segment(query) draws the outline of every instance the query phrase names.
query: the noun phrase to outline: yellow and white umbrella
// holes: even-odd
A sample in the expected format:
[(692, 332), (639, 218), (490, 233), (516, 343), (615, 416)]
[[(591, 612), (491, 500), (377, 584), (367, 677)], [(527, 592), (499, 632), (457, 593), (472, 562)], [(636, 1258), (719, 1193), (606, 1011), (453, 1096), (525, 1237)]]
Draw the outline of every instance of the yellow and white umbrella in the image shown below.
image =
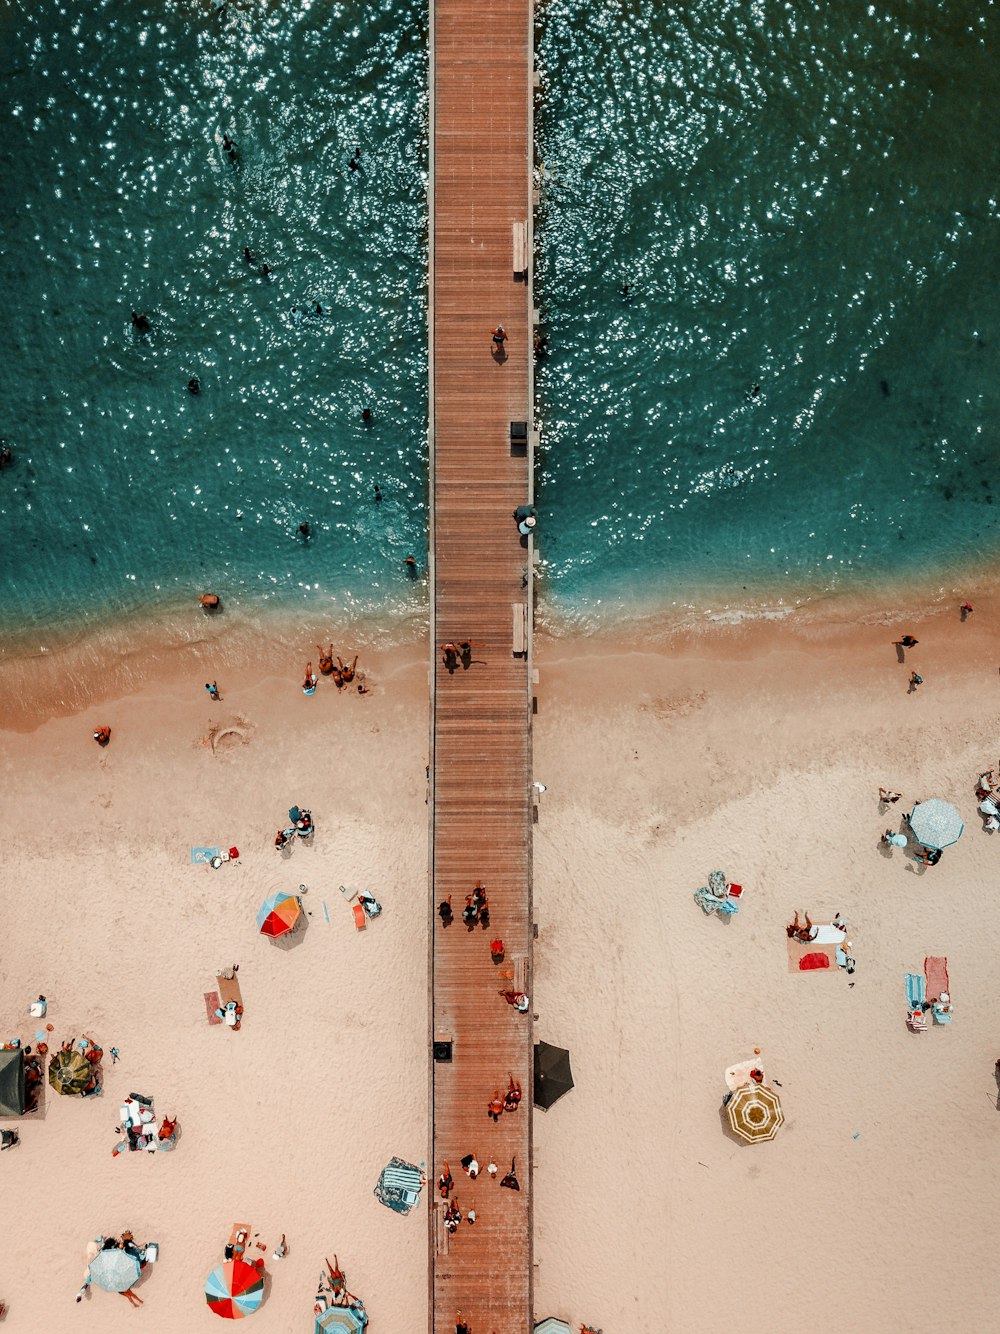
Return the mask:
[(767, 1086), (752, 1082), (737, 1089), (733, 1094), (727, 1106), (728, 1118), (733, 1131), (747, 1142), (754, 1143), (773, 1139), (784, 1119), (778, 1095)]

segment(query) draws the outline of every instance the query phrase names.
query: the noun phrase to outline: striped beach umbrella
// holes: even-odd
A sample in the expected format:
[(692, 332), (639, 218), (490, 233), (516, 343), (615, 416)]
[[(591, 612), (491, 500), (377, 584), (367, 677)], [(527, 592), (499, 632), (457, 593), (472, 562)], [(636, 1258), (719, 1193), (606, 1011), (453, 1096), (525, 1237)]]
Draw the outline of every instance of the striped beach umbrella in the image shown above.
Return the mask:
[(754, 1143), (773, 1139), (784, 1119), (778, 1095), (767, 1086), (753, 1082), (736, 1089), (727, 1106), (728, 1117), (732, 1130), (747, 1142)]
[(88, 1269), (88, 1280), (97, 1287), (109, 1292), (121, 1293), (130, 1289), (139, 1278), (141, 1270), (139, 1260), (133, 1255), (116, 1247), (112, 1249), (101, 1250), (90, 1263)]
[(367, 1326), (368, 1318), (363, 1306), (357, 1305), (331, 1307), (321, 1313), (317, 1313), (314, 1334), (357, 1334)]
[(917, 804), (910, 815), (909, 822), (914, 838), (924, 846), (932, 849), (941, 850), (957, 842), (964, 830), (964, 823), (956, 807), (952, 804), (939, 799), (932, 799)]
[(91, 1080), (92, 1073), (90, 1064), (82, 1053), (76, 1050), (64, 1051), (60, 1050), (50, 1059), (48, 1074), (50, 1084), (62, 1095), (80, 1095)]
[(276, 938), (290, 932), (295, 926), (301, 915), (301, 902), (297, 896), (283, 891), (278, 891), (267, 898), (259, 910), (257, 916), (257, 923), (260, 933)]
[(252, 1314), (260, 1307), (264, 1296), (264, 1277), (261, 1271), (238, 1258), (216, 1267), (209, 1276), (206, 1283), (205, 1294), (208, 1305), (219, 1316), (230, 1319), (240, 1319)]

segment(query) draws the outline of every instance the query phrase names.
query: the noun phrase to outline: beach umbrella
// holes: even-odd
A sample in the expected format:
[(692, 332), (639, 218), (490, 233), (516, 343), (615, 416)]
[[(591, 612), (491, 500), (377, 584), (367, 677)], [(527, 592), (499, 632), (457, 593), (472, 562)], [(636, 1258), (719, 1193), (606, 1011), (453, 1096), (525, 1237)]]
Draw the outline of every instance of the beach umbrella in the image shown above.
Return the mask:
[(112, 1249), (101, 1250), (90, 1263), (87, 1277), (92, 1284), (106, 1291), (120, 1293), (127, 1291), (139, 1279), (141, 1271), (139, 1260), (133, 1255), (116, 1247)]
[(354, 1334), (365, 1329), (368, 1323), (368, 1317), (362, 1306), (350, 1305), (343, 1307), (332, 1307), (317, 1315), (313, 1334)]
[(752, 1143), (773, 1139), (784, 1119), (778, 1095), (767, 1086), (752, 1082), (737, 1089), (727, 1105), (728, 1118), (733, 1131), (746, 1141)]
[(534, 1334), (573, 1334), (570, 1325), (566, 1322), (560, 1319), (552, 1317), (547, 1317), (533, 1326)]
[(210, 1274), (206, 1283), (205, 1294), (208, 1305), (219, 1316), (230, 1319), (244, 1318), (257, 1310), (263, 1301), (264, 1293), (264, 1280), (262, 1272), (240, 1259), (234, 1259), (216, 1267)]
[(910, 827), (915, 839), (926, 847), (941, 850), (957, 842), (964, 830), (964, 824), (956, 806), (938, 798), (916, 804), (909, 818)]
[(570, 1066), (569, 1051), (539, 1041), (534, 1048), (534, 1066), (533, 1099), (536, 1106), (548, 1110), (557, 1100), (574, 1087), (574, 1082)]
[(257, 923), (260, 933), (273, 937), (282, 936), (293, 929), (301, 914), (301, 903), (297, 896), (281, 891), (270, 894), (257, 913)]
[(50, 1060), (48, 1073), (49, 1083), (62, 1095), (81, 1094), (92, 1078), (92, 1072), (90, 1064), (82, 1053), (76, 1050), (64, 1051), (60, 1050)]

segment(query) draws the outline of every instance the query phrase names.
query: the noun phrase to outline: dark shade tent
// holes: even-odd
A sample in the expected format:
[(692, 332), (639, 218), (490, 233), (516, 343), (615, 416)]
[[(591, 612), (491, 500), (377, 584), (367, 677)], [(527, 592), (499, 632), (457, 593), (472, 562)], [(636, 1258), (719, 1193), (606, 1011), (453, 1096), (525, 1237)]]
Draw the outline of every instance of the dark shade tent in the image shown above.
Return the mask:
[(534, 1072), (533, 1095), (534, 1105), (547, 1111), (558, 1099), (574, 1087), (568, 1051), (539, 1041), (534, 1048)]
[(14, 1117), (23, 1115), (26, 1108), (26, 1093), (23, 1049), (0, 1050), (0, 1117)]

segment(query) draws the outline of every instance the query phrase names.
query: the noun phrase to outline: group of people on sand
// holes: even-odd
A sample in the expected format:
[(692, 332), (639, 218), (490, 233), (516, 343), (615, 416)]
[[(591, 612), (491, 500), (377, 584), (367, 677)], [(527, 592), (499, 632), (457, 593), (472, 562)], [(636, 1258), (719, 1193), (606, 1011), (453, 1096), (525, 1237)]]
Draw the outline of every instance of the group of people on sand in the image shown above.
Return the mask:
[(311, 838), (315, 832), (315, 826), (309, 809), (296, 806), (289, 809), (289, 818), (293, 823), (289, 826), (279, 829), (274, 840), (274, 848), (280, 852), (297, 837), (305, 839)]
[[(332, 679), (334, 685), (340, 690), (355, 683), (359, 694), (369, 693), (363, 677), (357, 675), (358, 654), (350, 664), (345, 664), (338, 654), (335, 658), (332, 643), (326, 652), (317, 644), (318, 664), (321, 675)], [(316, 687), (317, 679), (313, 671), (312, 662), (306, 664), (302, 691), (306, 694), (313, 694)]]
[[(941, 849), (921, 846), (913, 854), (915, 860), (923, 864), (933, 866), (938, 863), (943, 855)], [(905, 848), (909, 840), (905, 833), (888, 828), (882, 834), (880, 842), (891, 847)], [(893, 805), (901, 799), (902, 794), (888, 787), (879, 787), (879, 801), (881, 805)], [(902, 820), (908, 827), (910, 819), (909, 814), (903, 814)], [(913, 803), (914, 809), (921, 803), (918, 801)]]
[(501, 1114), (505, 1112), (511, 1113), (517, 1111), (522, 1095), (520, 1081), (515, 1081), (513, 1075), (509, 1073), (509, 1086), (502, 1098), (498, 1086), (488, 1104), (488, 1116), (492, 1118), (494, 1123), (498, 1122)]

